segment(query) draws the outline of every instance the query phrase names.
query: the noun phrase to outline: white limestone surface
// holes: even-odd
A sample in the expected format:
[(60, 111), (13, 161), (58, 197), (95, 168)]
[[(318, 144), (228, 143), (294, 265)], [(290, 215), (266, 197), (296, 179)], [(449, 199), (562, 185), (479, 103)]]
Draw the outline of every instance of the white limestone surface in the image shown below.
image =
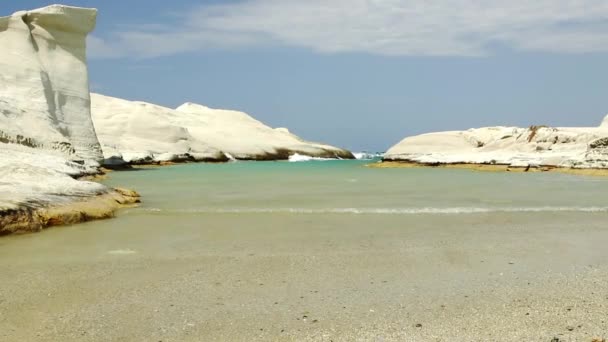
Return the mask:
[(226, 156), (217, 149), (191, 135), (188, 128), (180, 124), (181, 113), (169, 108), (143, 102), (125, 100), (93, 93), (91, 97), (91, 105), (93, 118), (104, 153), (105, 163), (111, 165), (119, 163), (122, 158), (125, 162), (137, 164), (151, 162), (179, 161), (191, 159), (196, 161), (213, 160), (227, 160)]
[(186, 103), (175, 109), (181, 113), (179, 124), (187, 127), (192, 135), (201, 139), (237, 159), (252, 159), (256, 160), (273, 159), (287, 159), (292, 155), (298, 154), (312, 157), (331, 158), (355, 158), (350, 151), (324, 144), (306, 141), (291, 133), (285, 128), (279, 128), (273, 129), (243, 112), (231, 110), (213, 109), (202, 105), (191, 103)]
[(88, 33), (94, 28), (97, 10), (57, 5), (34, 10), (17, 12), (10, 16), (0, 18), (0, 44), (2, 51), (0, 55), (0, 143), (15, 143), (42, 149), (62, 151), (69, 159), (98, 161), (102, 159), (101, 151), (90, 116), (90, 103), (85, 39)]
[(307, 142), (292, 134), (285, 128), (272, 129), (242, 112), (212, 109), (201, 105), (189, 104), (181, 106), (176, 110), (144, 102), (130, 101), (92, 93), (92, 113), (98, 136), (102, 144), (106, 161), (112, 159), (116, 162), (120, 157), (127, 162), (138, 163), (189, 160), (211, 160), (244, 159), (264, 160), (285, 159), (296, 153), (313, 157), (352, 158), (350, 152), (327, 145)]
[(63, 154), (48, 152), (42, 154), (40, 150), (16, 144), (0, 144), (1, 149), (0, 162), (0, 216), (2, 211), (24, 208), (35, 208), (53, 205), (59, 205), (84, 198), (98, 195), (110, 191), (110, 189), (98, 183), (77, 180), (73, 177), (96, 173), (96, 168), (68, 161)]
[(29, 11), (21, 11), (7, 17), (0, 17), (0, 218), (7, 210), (28, 209), (57, 205), (112, 191), (97, 183), (78, 181), (73, 177), (95, 173), (102, 158), (101, 151), (90, 116), (90, 100), (85, 48), (85, 37), (95, 26), (96, 10), (57, 5)]
[(425, 164), (454, 164), (458, 163), (511, 165), (515, 167), (544, 166), (574, 168), (608, 168), (608, 116), (600, 127), (567, 127), (557, 128), (541, 126), (533, 126), (528, 128), (508, 127), (490, 127), (458, 131), (429, 133), (405, 138), (385, 153), (384, 160), (403, 161)]

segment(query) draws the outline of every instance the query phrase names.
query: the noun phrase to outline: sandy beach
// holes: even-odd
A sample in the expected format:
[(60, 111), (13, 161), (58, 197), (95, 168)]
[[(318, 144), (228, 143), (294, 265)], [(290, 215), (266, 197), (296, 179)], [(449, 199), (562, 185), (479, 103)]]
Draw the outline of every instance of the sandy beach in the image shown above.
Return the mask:
[[(346, 215), (303, 216), (223, 215), (204, 217), (204, 223), (177, 224), (164, 217), (126, 216), (120, 219), (45, 231), (39, 234), (0, 239), (0, 260), (3, 276), (0, 280), (0, 339), (4, 341), (274, 341), (553, 341), (590, 341), (607, 337), (608, 283), (607, 255), (603, 252), (608, 234), (602, 222), (606, 214), (568, 214), (551, 215), (495, 215), (437, 216), (423, 220), (393, 216), (363, 215), (355, 223)], [(171, 234), (171, 229), (179, 229), (180, 234)]]

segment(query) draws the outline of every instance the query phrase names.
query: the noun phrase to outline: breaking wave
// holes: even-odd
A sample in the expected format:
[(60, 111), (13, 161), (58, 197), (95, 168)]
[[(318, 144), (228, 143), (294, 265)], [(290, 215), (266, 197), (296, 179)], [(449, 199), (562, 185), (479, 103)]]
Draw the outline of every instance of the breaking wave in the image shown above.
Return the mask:
[(292, 162), (317, 161), (318, 161), (339, 160), (335, 158), (329, 158), (313, 157), (296, 153), (290, 156), (289, 157), (289, 161)]
[(491, 208), (469, 207), (452, 207), (446, 208), (424, 207), (422, 208), (333, 208), (321, 209), (299, 208), (212, 208), (178, 209), (140, 208), (135, 210), (151, 213), (176, 214), (300, 214), (304, 215), (309, 214), (320, 214), (369, 215), (374, 214), (397, 215), (415, 215), (428, 214), (447, 215), (495, 213), (540, 213), (563, 212), (602, 213), (608, 213), (608, 207), (509, 207)]
[[(340, 160), (340, 158), (331, 158), (313, 157), (296, 153), (290, 156), (288, 161), (292, 162), (317, 161)], [(356, 160), (372, 160), (378, 158), (380, 158), (384, 155), (381, 153), (373, 153), (361, 152), (357, 152), (353, 154)]]
[(353, 154), (357, 160), (370, 160), (383, 157), (383, 153), (379, 153), (359, 152), (353, 153)]

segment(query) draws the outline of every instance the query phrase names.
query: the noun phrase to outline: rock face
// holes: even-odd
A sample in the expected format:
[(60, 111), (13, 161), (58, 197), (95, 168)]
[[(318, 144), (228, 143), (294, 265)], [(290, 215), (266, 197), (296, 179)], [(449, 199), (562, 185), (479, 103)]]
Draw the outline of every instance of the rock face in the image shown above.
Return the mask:
[(230, 110), (212, 109), (202, 105), (190, 103), (186, 103), (176, 108), (178, 112), (182, 113), (182, 122), (195, 136), (200, 137), (210, 144), (238, 159), (266, 160), (285, 159), (296, 153), (313, 157), (354, 159), (351, 152), (328, 145), (306, 141), (291, 133), (285, 128), (271, 128), (243, 112)]
[(600, 127), (604, 127), (608, 128), (608, 115), (606, 115), (606, 116), (602, 122), (600, 126)]
[(35, 148), (62, 151), (69, 159), (99, 161), (103, 158), (90, 116), (90, 105), (88, 75), (85, 50), (85, 40), (87, 35), (95, 26), (96, 10), (55, 5), (35, 10), (18, 12), (8, 17), (0, 17), (0, 44), (2, 51), (0, 58), (0, 143), (15, 143)]
[(181, 114), (172, 109), (143, 102), (135, 102), (91, 93), (91, 106), (98, 137), (103, 146), (105, 160), (103, 164), (110, 165), (120, 164), (121, 160), (133, 164), (143, 164), (156, 162), (177, 161), (228, 161), (227, 157), (217, 149), (194, 137), (186, 127), (180, 125), (179, 118)]
[(142, 102), (128, 101), (92, 93), (92, 113), (99, 138), (103, 146), (106, 162), (117, 161), (121, 156), (126, 162), (135, 163), (191, 160), (226, 160), (226, 157), (245, 160), (277, 160), (288, 159), (290, 155), (299, 154), (317, 157), (342, 158), (354, 158), (350, 152), (332, 146), (304, 141), (284, 128), (272, 129), (243, 112), (213, 109), (200, 105), (188, 103), (176, 109), (172, 109)]
[(121, 203), (132, 203), (138, 201), (134, 197), (96, 183), (75, 180), (77, 176), (96, 173), (100, 162), (103, 158), (90, 115), (90, 100), (85, 48), (85, 37), (95, 26), (96, 10), (55, 5), (35, 10), (18, 12), (8, 17), (0, 17), (0, 45), (2, 49), (0, 56), (0, 235), (16, 232), (34, 231), (48, 226), (110, 216)]
[(578, 128), (557, 128), (542, 126), (532, 126), (528, 128), (506, 127), (491, 127), (458, 131), (431, 133), (406, 138), (388, 150), (383, 160), (411, 162), (423, 164), (492, 164), (509, 165), (515, 167), (534, 167), (541, 166), (571, 168), (608, 168), (608, 116), (600, 127)]

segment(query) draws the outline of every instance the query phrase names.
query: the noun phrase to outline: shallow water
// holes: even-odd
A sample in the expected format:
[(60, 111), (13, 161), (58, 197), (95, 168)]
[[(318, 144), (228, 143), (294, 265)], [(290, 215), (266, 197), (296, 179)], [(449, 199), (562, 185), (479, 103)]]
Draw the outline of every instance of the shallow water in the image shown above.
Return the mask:
[(365, 167), (366, 161), (316, 161), (312, 162), (242, 162), (223, 164), (194, 164), (112, 173), (105, 184), (135, 189), (143, 195), (142, 207), (122, 210), (116, 219), (50, 229), (42, 233), (0, 238), (0, 341), (76, 341), (121, 340), (128, 341), (161, 340), (165, 341), (370, 340), (423, 341), (459, 337), (451, 340), (548, 340), (554, 337), (588, 340), (608, 331), (605, 314), (608, 309), (608, 256), (606, 252), (608, 205), (605, 200), (608, 179), (548, 173), (498, 173), (443, 169), (378, 169)]
[(449, 214), (464, 214), (488, 212), (529, 212), (550, 213), (560, 211), (607, 212), (608, 208), (605, 197), (608, 186), (608, 179), (557, 174), (516, 174), (437, 169), (374, 169), (365, 167), (366, 161), (317, 161), (300, 163), (276, 162), (261, 163), (247, 162), (224, 164), (191, 164), (133, 172), (113, 173), (106, 184), (126, 186), (142, 192), (144, 203), (141, 208), (127, 211), (121, 215), (176, 215), (187, 219), (197, 215), (218, 214), (261, 213), (317, 214), (332, 213), (349, 215), (356, 214), (424, 214), (428, 215)]

